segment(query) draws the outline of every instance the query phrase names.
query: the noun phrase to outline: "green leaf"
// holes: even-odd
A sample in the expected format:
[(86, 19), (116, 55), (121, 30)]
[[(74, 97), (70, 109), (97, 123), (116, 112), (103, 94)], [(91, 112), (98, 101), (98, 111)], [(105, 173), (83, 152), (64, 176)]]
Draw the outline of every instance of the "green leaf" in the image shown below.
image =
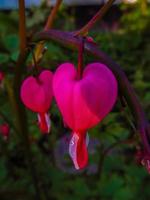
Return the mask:
[(19, 40), (17, 35), (9, 35), (5, 37), (4, 44), (7, 49), (11, 52), (18, 49), (19, 44)]
[(1, 64), (8, 62), (9, 58), (8, 54), (0, 53), (0, 63), (3, 63)]

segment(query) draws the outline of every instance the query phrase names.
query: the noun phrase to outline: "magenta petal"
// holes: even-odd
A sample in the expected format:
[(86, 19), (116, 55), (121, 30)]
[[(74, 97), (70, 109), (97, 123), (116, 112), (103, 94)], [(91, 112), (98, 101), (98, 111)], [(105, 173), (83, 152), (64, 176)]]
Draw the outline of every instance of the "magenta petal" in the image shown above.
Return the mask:
[(49, 115), (46, 113), (39, 113), (38, 116), (38, 121), (39, 127), (42, 133), (45, 134), (50, 132), (51, 123), (50, 120)]
[(0, 126), (0, 135), (1, 133), (5, 141), (6, 140), (8, 139), (10, 133), (10, 129), (9, 124), (6, 123), (2, 124)]
[(94, 126), (100, 122), (111, 110), (117, 98), (117, 82), (112, 72), (104, 65), (100, 63), (94, 63), (87, 65), (83, 73), (83, 77), (79, 81), (77, 78), (77, 71), (72, 63), (64, 63), (57, 69), (54, 75), (53, 82), (53, 89), (55, 98), (58, 106), (60, 110), (65, 122), (69, 128), (76, 132), (84, 131)]
[(78, 133), (74, 132), (72, 133), (72, 137), (69, 144), (69, 154), (72, 159), (73, 162), (76, 169), (78, 170), (86, 167), (86, 166), (88, 162), (88, 154), (86, 142), (86, 135), (85, 133), (83, 134)]
[(21, 87), (21, 98), (26, 107), (35, 112), (39, 112), (40, 113), (45, 112), (49, 109), (52, 99), (53, 94), (52, 89), (52, 77), (53, 77), (52, 73), (48, 70), (44, 70), (39, 76), (35, 78), (36, 77), (31, 76), (25, 79)]

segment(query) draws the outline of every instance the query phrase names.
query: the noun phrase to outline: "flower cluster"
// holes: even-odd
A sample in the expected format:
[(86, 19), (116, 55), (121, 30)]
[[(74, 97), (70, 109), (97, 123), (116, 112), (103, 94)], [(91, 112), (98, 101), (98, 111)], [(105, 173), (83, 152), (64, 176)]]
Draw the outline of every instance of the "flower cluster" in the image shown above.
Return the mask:
[(72, 63), (64, 63), (59, 66), (54, 74), (48, 70), (43, 70), (37, 77), (31, 76), (24, 80), (21, 87), (21, 98), (26, 107), (34, 112), (38, 113), (38, 121), (39, 127), (43, 133), (48, 133), (50, 129), (50, 122), (48, 113), (52, 100), (53, 95), (58, 107), (61, 113), (63, 120), (69, 129), (71, 129), (71, 139), (69, 143), (69, 153), (72, 160), (76, 169), (80, 169), (84, 168), (87, 164), (88, 160), (88, 152), (87, 148), (88, 144), (88, 140), (87, 131), (91, 128), (98, 124), (111, 110), (115, 103), (117, 98), (117, 82), (112, 72), (104, 64), (96, 62), (87, 65), (84, 70), (81, 77), (79, 79), (76, 69)]

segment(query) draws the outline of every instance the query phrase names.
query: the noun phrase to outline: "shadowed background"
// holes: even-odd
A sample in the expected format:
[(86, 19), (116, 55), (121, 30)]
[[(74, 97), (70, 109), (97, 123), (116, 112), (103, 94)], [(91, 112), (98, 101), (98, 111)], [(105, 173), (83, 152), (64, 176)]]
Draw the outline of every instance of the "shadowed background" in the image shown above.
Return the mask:
[[(138, 199), (143, 200), (150, 198), (150, 189), (149, 191), (150, 180), (149, 175), (143, 167), (137, 164), (135, 154), (139, 144), (137, 137), (135, 144), (121, 144), (109, 151), (103, 162), (100, 162), (100, 158), (102, 150), (110, 146), (119, 140), (123, 140), (136, 133), (135, 132), (133, 120), (128, 109), (122, 109), (120, 102), (118, 101), (112, 112), (96, 127), (89, 131), (90, 138), (89, 151), (90, 157), (88, 167), (83, 171), (75, 171), (72, 163), (68, 155), (69, 130), (64, 127), (61, 116), (54, 101), (51, 109), (52, 129), (49, 136), (43, 138), (36, 125), (36, 115), (27, 110), (30, 136), (30, 142), (32, 147), (33, 159), (37, 172), (42, 195), (45, 200), (53, 199), (54, 200), (95, 200), (100, 199), (105, 200), (109, 199), (116, 200), (134, 200)], [(150, 30), (150, 5), (145, 1), (140, 1), (135, 4), (117, 4), (112, 7), (101, 22), (96, 24), (89, 35), (98, 43), (99, 47), (114, 59), (118, 63), (122, 66), (138, 95), (149, 120), (150, 118)], [(34, 189), (23, 152), (19, 137), (11, 125), (15, 120), (9, 102), (5, 86), (0, 88), (0, 124), (3, 124), (7, 119), (10, 123), (10, 136), (6, 142), (0, 134), (0, 200), (10, 200), (12, 197), (17, 200), (34, 200)], [(7, 78), (11, 80), (13, 76), (15, 66), (19, 51), (18, 24), (18, 14), (17, 10), (4, 9), (0, 11), (0, 70), (6, 74)], [(80, 27), (88, 21), (96, 12), (99, 8), (99, 5), (71, 6), (62, 5), (58, 14), (54, 27), (58, 29), (72, 31)], [(40, 66), (51, 69), (53, 72), (59, 64), (66, 61), (77, 63), (77, 53), (62, 47), (52, 42), (47, 42), (46, 46), (48, 49), (43, 58)], [(26, 11), (28, 34), (42, 30), (50, 9), (44, 0), (39, 7), (30, 7)], [(85, 55), (85, 63), (96, 61), (91, 57)], [(27, 66), (31, 65), (31, 55), (27, 62)], [(9, 1), (9, 9), (11, 4), (14, 1)], [(1, 114), (1, 111), (5, 115), (5, 119)], [(28, 75), (24, 73), (24, 78)]]

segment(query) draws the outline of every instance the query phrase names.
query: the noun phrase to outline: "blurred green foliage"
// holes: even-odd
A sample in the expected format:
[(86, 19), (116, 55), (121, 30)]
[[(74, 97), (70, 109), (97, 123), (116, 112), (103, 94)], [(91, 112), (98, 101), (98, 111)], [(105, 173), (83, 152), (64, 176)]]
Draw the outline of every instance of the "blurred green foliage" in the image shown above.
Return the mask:
[[(58, 148), (58, 140), (69, 132), (64, 127), (58, 110), (54, 102), (51, 111), (52, 125), (52, 129), (48, 139), (43, 139), (35, 123), (36, 119), (35, 114), (28, 111), (28, 120), (30, 132), (30, 140), (32, 148), (33, 159), (37, 172), (43, 198), (49, 200), (106, 200), (110, 199), (115, 200), (134, 200), (138, 199), (143, 200), (150, 199), (150, 192), (149, 188), (150, 182), (149, 176), (145, 169), (135, 163), (136, 144), (124, 144), (116, 146), (104, 159), (102, 171), (96, 170), (101, 168), (100, 157), (103, 149), (108, 147), (119, 140), (124, 140), (134, 133), (130, 115), (128, 109), (122, 110), (119, 100), (113, 111), (105, 118), (101, 124), (89, 131), (90, 137), (95, 138), (99, 141), (100, 145), (90, 152), (89, 167), (90, 165), (92, 170), (86, 169), (82, 172), (75, 172), (72, 168), (72, 164), (69, 158), (61, 153), (55, 152)], [(99, 45), (101, 49), (110, 55), (115, 61), (121, 65), (137, 92), (149, 119), (150, 119), (150, 28), (150, 8), (148, 5), (145, 13), (141, 9), (141, 4), (134, 5), (119, 5), (122, 12), (122, 17), (117, 22), (119, 26), (115, 31), (94, 30), (89, 33)], [(10, 136), (8, 141), (4, 141), (0, 135), (0, 200), (11, 200), (9, 199), (27, 200), (34, 199), (34, 188), (23, 152), (19, 136), (11, 126)], [(14, 68), (18, 53), (19, 40), (18, 35), (18, 13), (15, 11), (0, 11), (0, 69), (4, 71), (7, 77), (11, 80), (14, 72)], [(43, 58), (41, 65), (45, 68), (49, 68), (54, 71), (61, 62), (70, 61), (77, 63), (77, 53), (64, 48), (52, 42), (46, 44), (48, 49)], [(50, 9), (42, 6), (39, 8), (33, 8), (26, 11), (27, 19), (27, 25), (29, 32), (41, 31)], [(60, 28), (64, 30), (71, 30), (75, 28), (74, 19), (73, 15), (68, 14), (67, 9), (63, 6), (58, 14), (55, 27)], [(5, 88), (0, 90), (0, 116), (2, 112), (11, 123), (15, 121), (9, 102)], [(85, 62), (92, 62), (94, 58), (85, 55)], [(66, 172), (59, 164), (65, 162)], [(4, 119), (0, 117), (0, 123), (4, 123)]]

